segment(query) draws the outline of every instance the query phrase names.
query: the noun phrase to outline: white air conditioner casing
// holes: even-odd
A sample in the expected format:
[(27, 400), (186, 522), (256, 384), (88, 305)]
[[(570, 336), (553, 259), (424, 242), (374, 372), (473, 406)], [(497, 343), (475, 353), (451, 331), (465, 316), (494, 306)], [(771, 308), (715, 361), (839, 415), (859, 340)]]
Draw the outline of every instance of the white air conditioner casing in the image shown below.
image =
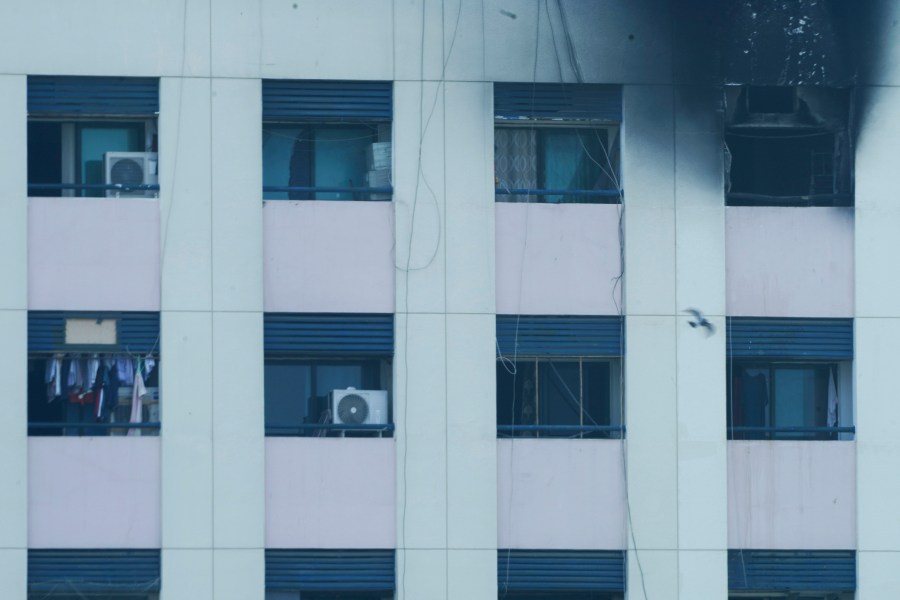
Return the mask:
[[(104, 183), (109, 184), (133, 184), (151, 185), (158, 184), (158, 154), (154, 152), (106, 152), (104, 156)], [(156, 197), (159, 192), (151, 190), (106, 190), (106, 197)]]
[[(329, 404), (331, 411), (333, 424), (345, 424), (349, 425), (364, 424), (379, 425), (388, 423), (388, 392), (381, 390), (360, 390), (350, 388), (331, 391)], [(351, 395), (360, 398), (363, 402), (355, 401), (360, 407), (365, 405), (364, 417), (360, 422), (356, 422), (349, 418), (342, 418), (341, 402), (346, 399), (351, 402)]]

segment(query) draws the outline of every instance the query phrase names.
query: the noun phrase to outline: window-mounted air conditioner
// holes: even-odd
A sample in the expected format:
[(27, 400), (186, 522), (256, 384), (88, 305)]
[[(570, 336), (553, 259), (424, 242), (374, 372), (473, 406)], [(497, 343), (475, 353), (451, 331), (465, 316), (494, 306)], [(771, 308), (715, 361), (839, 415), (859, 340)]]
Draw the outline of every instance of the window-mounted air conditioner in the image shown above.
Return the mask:
[(330, 395), (330, 405), (333, 423), (349, 425), (388, 424), (388, 396), (387, 391), (379, 390), (359, 390), (351, 388), (340, 390), (333, 390)]
[(106, 191), (106, 197), (156, 197), (159, 192), (152, 190), (128, 189), (128, 186), (158, 184), (158, 154), (154, 152), (106, 152), (104, 156), (105, 183), (124, 186), (120, 189), (111, 189)]

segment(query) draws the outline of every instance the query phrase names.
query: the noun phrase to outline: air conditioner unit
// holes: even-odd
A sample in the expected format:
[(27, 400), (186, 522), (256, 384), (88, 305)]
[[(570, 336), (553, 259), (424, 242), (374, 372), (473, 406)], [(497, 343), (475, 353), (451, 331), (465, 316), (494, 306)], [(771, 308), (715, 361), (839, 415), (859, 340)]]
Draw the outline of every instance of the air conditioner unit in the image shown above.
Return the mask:
[(106, 152), (104, 156), (105, 183), (126, 186), (120, 189), (111, 189), (106, 191), (106, 197), (156, 197), (159, 192), (152, 190), (128, 190), (127, 186), (140, 185), (150, 185), (158, 183), (158, 154), (154, 152)]
[(349, 425), (376, 424), (388, 424), (388, 395), (386, 391), (380, 390), (359, 390), (351, 388), (340, 390), (333, 390), (330, 395), (330, 405), (333, 423)]

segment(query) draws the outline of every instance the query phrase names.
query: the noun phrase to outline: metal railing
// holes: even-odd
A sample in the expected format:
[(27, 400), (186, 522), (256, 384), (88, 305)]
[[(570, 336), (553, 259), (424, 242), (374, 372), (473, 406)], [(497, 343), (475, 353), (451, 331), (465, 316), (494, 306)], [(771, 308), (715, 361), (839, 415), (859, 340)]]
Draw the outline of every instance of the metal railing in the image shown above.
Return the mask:
[[(265, 425), (265, 436), (315, 436), (316, 432), (337, 432), (341, 433), (352, 432), (369, 432), (382, 434), (389, 434), (394, 432), (395, 428), (394, 423), (384, 424), (346, 424), (324, 423), (306, 423), (294, 425)], [(313, 432), (312, 434), (306, 432)]]
[[(33, 430), (54, 429), (63, 429), (63, 436), (66, 430), (76, 430), (78, 436), (88, 436), (92, 433), (81, 433), (84, 431), (100, 431), (105, 432), (101, 435), (108, 435), (111, 430), (128, 430), (132, 429), (154, 431), (159, 431), (161, 427), (161, 422), (141, 422), (137, 423), (121, 422), (73, 422), (55, 421), (53, 422), (29, 422), (27, 424), (29, 435), (33, 435)], [(56, 433), (44, 435), (61, 435)]]
[[(364, 195), (381, 194), (393, 194), (393, 186), (375, 187), (351, 187), (329, 186), (270, 186), (263, 186), (263, 193), (289, 193), (293, 192), (306, 193), (351, 193)], [(372, 200), (368, 198), (362, 198), (362, 200)], [(273, 199), (276, 200), (285, 200), (283, 199)]]
[(625, 435), (625, 425), (574, 425), (497, 425), (497, 437), (582, 437), (586, 434), (594, 438), (602, 436), (596, 434), (611, 434), (605, 437), (617, 439)]
[(116, 191), (126, 192), (135, 191), (159, 191), (161, 187), (157, 184), (86, 184), (64, 183), (28, 183), (27, 186), (29, 193), (36, 190), (55, 190), (53, 191), (65, 190), (86, 191), (84, 190)]
[(611, 190), (607, 189), (591, 190), (569, 189), (546, 189), (512, 188), (499, 187), (495, 189), (495, 195), (523, 195), (546, 196), (554, 195), (567, 196), (578, 196), (592, 198), (598, 198), (597, 203), (604, 203), (615, 204), (619, 203), (624, 191), (619, 190)]
[(779, 439), (798, 440), (809, 439), (813, 440), (834, 439), (840, 434), (855, 434), (855, 426), (830, 427), (804, 426), (728, 426), (728, 439), (749, 440), (766, 440)]

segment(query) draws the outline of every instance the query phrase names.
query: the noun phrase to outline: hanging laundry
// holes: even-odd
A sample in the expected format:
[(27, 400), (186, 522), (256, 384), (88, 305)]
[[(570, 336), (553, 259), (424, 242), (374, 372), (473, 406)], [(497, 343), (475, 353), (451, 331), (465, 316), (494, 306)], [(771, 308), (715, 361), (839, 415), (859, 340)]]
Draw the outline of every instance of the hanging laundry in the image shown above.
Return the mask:
[[(132, 393), (132, 401), (130, 423), (140, 423), (142, 420), (142, 405), (143, 397), (147, 392), (139, 367), (134, 373), (134, 381)], [(140, 435), (139, 429), (131, 429), (127, 432), (129, 436), (136, 436)]]
[(62, 383), (63, 371), (62, 358), (58, 355), (46, 362), (45, 371), (45, 382), (48, 386), (47, 390), (48, 402), (51, 402), (58, 397), (62, 396)]
[(116, 358), (116, 365), (117, 375), (120, 385), (132, 385), (133, 383), (134, 367), (132, 358), (127, 355), (118, 355)]
[(828, 398), (827, 427), (837, 427), (839, 415), (838, 416), (839, 400), (836, 383), (836, 370), (832, 368), (829, 371)]

